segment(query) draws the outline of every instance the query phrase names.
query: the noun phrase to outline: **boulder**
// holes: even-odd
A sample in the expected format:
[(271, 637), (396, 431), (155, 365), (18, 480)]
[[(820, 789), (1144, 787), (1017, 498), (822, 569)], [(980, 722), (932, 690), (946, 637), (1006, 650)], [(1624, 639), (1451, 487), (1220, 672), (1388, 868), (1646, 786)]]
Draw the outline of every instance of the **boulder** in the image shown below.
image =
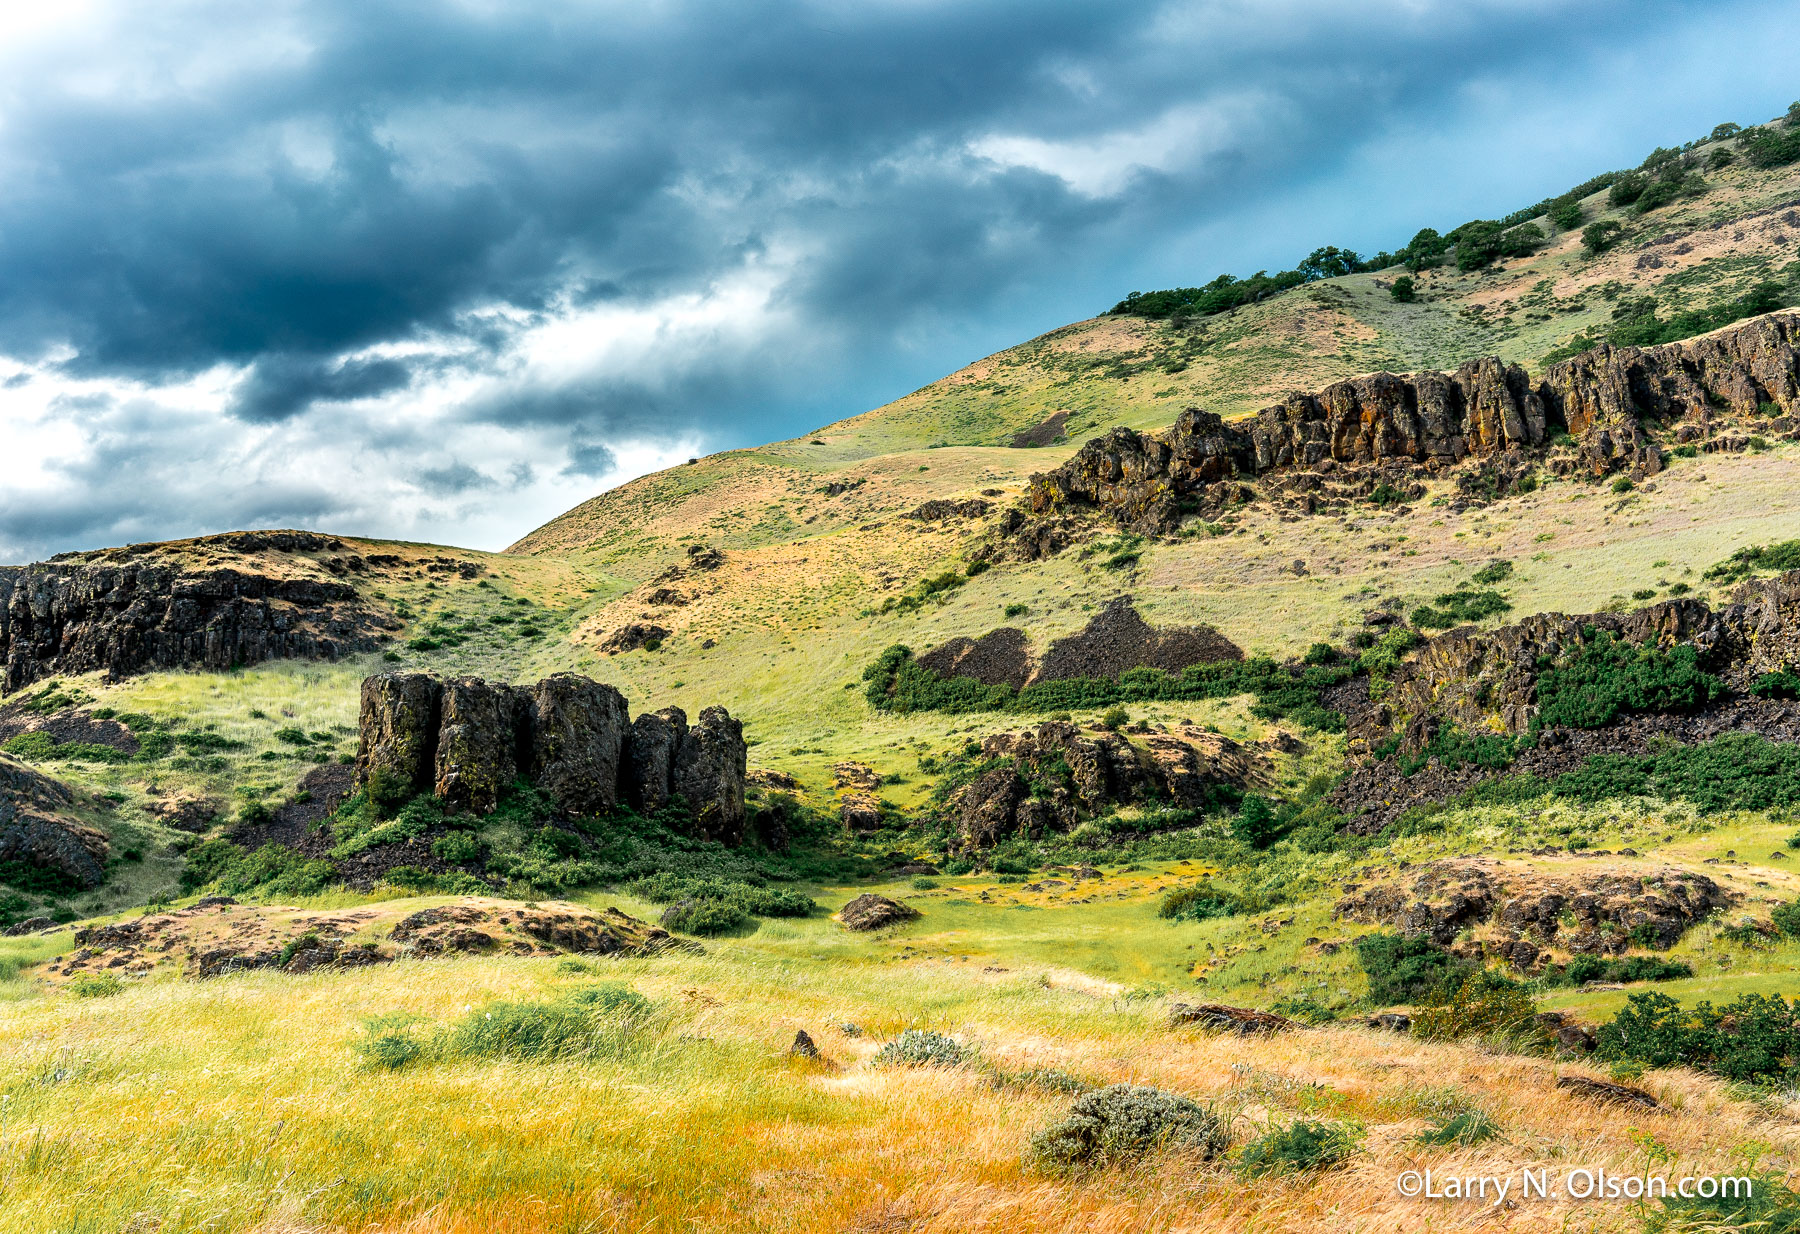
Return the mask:
[(1304, 1027), (1297, 1022), (1270, 1012), (1218, 1004), (1189, 1005), (1178, 1003), (1170, 1007), (1169, 1022), (1170, 1027), (1195, 1026), (1242, 1035), (1265, 1035), (1296, 1030)]
[(441, 713), (442, 685), (436, 677), (421, 673), (386, 673), (365, 678), (361, 686), (357, 780), (360, 787), (379, 786), (385, 794), (397, 798), (433, 790), (436, 774), (435, 756)]
[(1556, 1088), (1603, 1104), (1622, 1105), (1640, 1109), (1657, 1109), (1660, 1104), (1654, 1096), (1640, 1088), (1578, 1076), (1564, 1076), (1557, 1079)]
[(683, 736), (676, 751), (672, 777), (673, 791), (685, 799), (693, 813), (695, 830), (700, 837), (734, 845), (742, 841), (745, 818), (744, 794), (747, 754), (741, 723), (720, 706), (703, 709), (696, 723)]
[(519, 737), (527, 699), (515, 689), (476, 678), (454, 678), (443, 683), (441, 697), (441, 723), (437, 735), (434, 765), (434, 791), (450, 808), (480, 814), (492, 811), (519, 774)]
[(883, 896), (872, 893), (866, 893), (852, 900), (836, 915), (843, 927), (853, 931), (866, 932), (904, 923), (920, 916), (917, 910)]
[(615, 688), (566, 672), (543, 680), (530, 688), (528, 710), (528, 774), (565, 815), (590, 815), (608, 810), (617, 804), (628, 720), (626, 700)]
[(638, 716), (632, 723), (628, 739), (624, 787), (626, 798), (635, 809), (645, 813), (666, 807), (673, 791), (674, 768), (680, 747), (688, 732), (687, 716), (681, 708), (672, 707)]

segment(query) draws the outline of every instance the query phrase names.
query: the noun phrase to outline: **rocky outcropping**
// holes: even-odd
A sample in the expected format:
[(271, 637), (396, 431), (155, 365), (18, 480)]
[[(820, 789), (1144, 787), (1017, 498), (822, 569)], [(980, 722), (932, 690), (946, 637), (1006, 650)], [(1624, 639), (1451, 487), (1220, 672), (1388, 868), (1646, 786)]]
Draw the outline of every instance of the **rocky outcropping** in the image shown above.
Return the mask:
[[(1624, 470), (1635, 477), (1656, 473), (1664, 462), (1655, 434), (1673, 426), (1679, 441), (1705, 441), (1728, 419), (1755, 417), (1771, 407), (1785, 418), (1800, 413), (1800, 316), (1780, 312), (1698, 339), (1643, 349), (1604, 345), (1549, 367), (1535, 383), (1525, 370), (1492, 357), (1468, 362), (1453, 372), (1379, 373), (1334, 384), (1315, 394), (1292, 393), (1249, 420), (1228, 424), (1215, 414), (1189, 407), (1164, 434), (1143, 434), (1123, 427), (1088, 441), (1063, 467), (1031, 478), (1028, 516), (1010, 511), (1001, 528), (1025, 556), (1047, 555), (1069, 542), (1059, 520), (1069, 508), (1100, 507), (1121, 525), (1150, 535), (1171, 531), (1189, 509), (1207, 513), (1248, 494), (1241, 483), (1270, 475), (1278, 489), (1295, 491), (1310, 510), (1309, 492), (1329, 487), (1337, 497), (1371, 496), (1384, 484), (1394, 500), (1416, 495), (1416, 477), (1472, 460), (1508, 459), (1540, 452), (1554, 430), (1566, 430), (1576, 442), (1574, 466), (1595, 475)], [(1501, 465), (1495, 474), (1517, 476), (1524, 468)]]
[(1521, 734), (1529, 730), (1538, 716), (1537, 683), (1545, 665), (1560, 664), (1597, 630), (1639, 647), (1693, 646), (1703, 667), (1740, 691), (1759, 676), (1800, 662), (1800, 575), (1799, 571), (1745, 584), (1734, 593), (1731, 603), (1716, 610), (1694, 598), (1669, 599), (1628, 613), (1599, 613), (1573, 616), (1546, 612), (1487, 632), (1471, 626), (1454, 629), (1424, 642), (1395, 674), (1381, 702), (1352, 715), (1352, 749), (1364, 751), (1396, 735), (1404, 753), (1423, 749), (1443, 724), (1454, 724), (1468, 732)]
[(16, 884), (40, 883), (46, 890), (96, 887), (105, 881), (109, 844), (102, 833), (79, 822), (70, 813), (75, 797), (68, 787), (9, 758), (0, 755), (0, 866), (14, 867), (6, 881)]
[(47, 676), (103, 670), (110, 680), (153, 669), (224, 668), (278, 658), (332, 659), (377, 649), (400, 624), (393, 616), (364, 602), (352, 585), (335, 581), (275, 577), (237, 568), (192, 568), (128, 557), (123, 561), (55, 561), (0, 569), (0, 653), (6, 661), (2, 690), (8, 693)]
[(454, 809), (477, 813), (490, 812), (519, 777), (537, 785), (565, 815), (578, 816), (605, 812), (624, 802), (643, 810), (659, 809), (677, 795), (687, 802), (697, 836), (733, 844), (743, 839), (746, 753), (741, 724), (720, 707), (707, 708), (692, 726), (678, 707), (630, 719), (625, 698), (612, 687), (575, 674), (558, 674), (524, 688), (472, 678), (443, 680), (423, 673), (390, 673), (365, 678), (362, 688), (357, 783), (379, 795), (397, 798), (420, 792), (433, 792)]
[(1704, 875), (1671, 867), (1605, 868), (1564, 874), (1516, 863), (1475, 858), (1435, 861), (1410, 878), (1378, 882), (1343, 897), (1335, 911), (1345, 919), (1394, 927), (1409, 936), (1426, 938), (1440, 946), (1451, 946), (1466, 931), (1487, 934), (1461, 947), (1474, 958), (1491, 955), (1527, 972), (1544, 959), (1542, 948), (1553, 946), (1575, 953), (1618, 954), (1635, 945), (1667, 949), (1675, 944), (1690, 926), (1736, 900), (1732, 893)]
[(1182, 736), (1150, 734), (1140, 746), (1117, 733), (1086, 731), (1068, 722), (1050, 721), (1024, 732), (992, 734), (981, 743), (984, 761), (1002, 760), (967, 785), (949, 802), (962, 848), (982, 850), (1017, 836), (1035, 838), (1047, 832), (1070, 831), (1081, 819), (1101, 815), (1120, 805), (1162, 801), (1193, 810), (1216, 804), (1220, 790), (1240, 790), (1259, 776), (1260, 762), (1252, 752), (1221, 735), (1186, 729)]

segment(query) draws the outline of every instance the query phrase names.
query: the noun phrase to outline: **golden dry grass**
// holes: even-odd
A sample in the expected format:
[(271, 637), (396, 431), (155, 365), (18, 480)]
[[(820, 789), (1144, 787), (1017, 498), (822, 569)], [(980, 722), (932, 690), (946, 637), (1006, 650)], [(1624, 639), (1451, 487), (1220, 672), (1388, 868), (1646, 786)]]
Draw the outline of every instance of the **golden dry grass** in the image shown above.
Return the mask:
[[(1644, 1134), (1675, 1154), (1683, 1171), (1725, 1171), (1751, 1143), (1785, 1156), (1798, 1146), (1792, 1117), (1724, 1096), (1717, 1083), (1684, 1073), (1653, 1073), (1646, 1082), (1670, 1109), (1628, 1116), (1555, 1090), (1555, 1062), (1336, 1027), (1253, 1041), (1163, 1029), (1161, 1007), (1043, 983), (1031, 971), (998, 980), (943, 965), (812, 964), (725, 942), (712, 955), (625, 962), (604, 970), (663, 1002), (664, 1024), (625, 1056), (583, 1063), (443, 1063), (390, 1073), (367, 1069), (349, 1049), (361, 1016), (400, 1010), (444, 1020), (491, 999), (543, 997), (570, 983), (548, 960), (490, 959), (402, 962), (375, 970), (296, 977), (257, 973), (203, 983), (156, 981), (103, 1001), (52, 995), (0, 1007), (8, 1168), (0, 1229), (409, 1231), (717, 1230), (816, 1231), (1265, 1231), (1637, 1228), (1628, 1207), (1533, 1200), (1508, 1211), (1399, 1198), (1394, 1179), (1404, 1168), (1514, 1175), (1520, 1166), (1644, 1168)], [(1024, 1145), (1069, 1099), (995, 1087), (975, 1072), (871, 1069), (867, 1061), (880, 1040), (914, 1024), (957, 1033), (1003, 1067), (1053, 1066), (1099, 1082), (1151, 1083), (1235, 1111), (1239, 1139), (1301, 1115), (1366, 1123), (1368, 1149), (1344, 1169), (1301, 1178), (1245, 1182), (1226, 1166), (1172, 1158), (1070, 1181), (1033, 1173), (1021, 1163)], [(1417, 1147), (1419, 1096), (1451, 1086), (1489, 1111), (1506, 1135), (1479, 1148), (1450, 1151)], [(800, 1027), (821, 1041), (831, 1065), (793, 1063), (782, 1052)], [(827, 1026), (856, 1022), (859, 1038)]]

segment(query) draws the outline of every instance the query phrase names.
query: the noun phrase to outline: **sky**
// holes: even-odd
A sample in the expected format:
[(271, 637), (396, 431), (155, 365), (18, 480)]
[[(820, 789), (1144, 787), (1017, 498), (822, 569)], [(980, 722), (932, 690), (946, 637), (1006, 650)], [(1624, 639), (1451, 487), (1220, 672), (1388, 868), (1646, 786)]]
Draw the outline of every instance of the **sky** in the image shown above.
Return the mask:
[(861, 0), (857, 3), (498, 0), (130, 3), (0, 0), (0, 561), (239, 528), (285, 526), (496, 549), (603, 489), (694, 455), (791, 437), (891, 400), (989, 353), (1102, 311), (1128, 292), (1289, 267), (1316, 246), (1395, 249), (1418, 229), (1501, 215), (1726, 122), (1761, 123), (1800, 95), (1800, 35), (1789, 0), (1095, 0)]

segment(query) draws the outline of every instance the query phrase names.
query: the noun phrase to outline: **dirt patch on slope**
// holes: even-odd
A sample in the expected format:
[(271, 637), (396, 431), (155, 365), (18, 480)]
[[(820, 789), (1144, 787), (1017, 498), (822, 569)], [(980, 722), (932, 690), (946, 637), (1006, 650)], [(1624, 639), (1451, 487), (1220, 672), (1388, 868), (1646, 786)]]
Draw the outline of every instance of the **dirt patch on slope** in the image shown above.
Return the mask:
[(1052, 681), (1076, 678), (1115, 678), (1133, 667), (1153, 667), (1175, 674), (1194, 664), (1243, 660), (1242, 650), (1209, 626), (1153, 628), (1136, 610), (1129, 597), (1120, 597), (1107, 604), (1080, 632), (1053, 642), (1032, 676), (1031, 681)]
[(1067, 410), (1058, 410), (1041, 422), (1031, 428), (1016, 433), (1009, 443), (1012, 448), (1030, 448), (1047, 446), (1054, 443), (1063, 433), (1070, 414)]

